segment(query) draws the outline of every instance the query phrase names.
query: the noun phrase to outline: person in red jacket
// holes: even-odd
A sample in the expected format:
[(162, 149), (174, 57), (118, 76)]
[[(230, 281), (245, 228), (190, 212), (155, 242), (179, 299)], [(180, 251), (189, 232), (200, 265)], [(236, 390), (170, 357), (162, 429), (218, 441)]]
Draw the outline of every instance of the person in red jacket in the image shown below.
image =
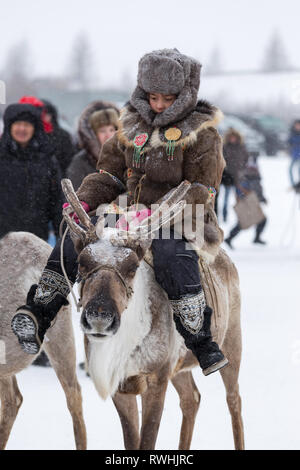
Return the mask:
[(29, 104), (39, 109), (41, 114), (41, 119), (47, 143), (49, 155), (55, 155), (56, 158), (60, 166), (62, 177), (65, 177), (67, 168), (70, 164), (75, 153), (75, 149), (73, 143), (72, 138), (68, 132), (60, 127), (58, 121), (58, 114), (57, 110), (53, 104), (46, 100), (42, 100), (34, 96), (23, 96), (18, 103)]

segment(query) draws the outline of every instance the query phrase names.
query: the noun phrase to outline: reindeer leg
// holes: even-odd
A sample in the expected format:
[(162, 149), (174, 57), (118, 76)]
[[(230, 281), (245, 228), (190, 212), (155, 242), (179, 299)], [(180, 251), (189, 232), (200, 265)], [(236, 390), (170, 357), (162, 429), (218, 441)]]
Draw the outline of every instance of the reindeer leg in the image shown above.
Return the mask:
[(44, 343), (44, 348), (47, 354), (65, 393), (68, 408), (72, 417), (76, 446), (77, 450), (85, 450), (87, 445), (86, 430), (83, 417), (81, 389), (77, 379), (76, 370), (76, 358), (73, 333), (71, 318), (68, 311), (68, 307), (64, 307), (64, 309), (60, 311), (58, 320), (54, 326), (47, 334), (49, 341)]
[(0, 450), (4, 450), (6, 446), (11, 430), (23, 400), (23, 398), (18, 387), (16, 377), (12, 376), (7, 378), (0, 378), (0, 394), (1, 404), (0, 427)]
[(228, 407), (231, 415), (232, 425), (235, 447), (236, 450), (244, 450), (244, 435), (243, 422), (241, 412), (241, 398), (239, 392), (238, 378), (241, 358), (241, 335), (240, 326), (236, 324), (236, 327), (232, 329), (229, 327), (222, 349), (229, 361), (229, 365), (220, 371), (226, 390), (226, 395)]
[(201, 397), (192, 375), (193, 374), (189, 371), (179, 373), (171, 379), (172, 382), (180, 398), (180, 405), (183, 417), (182, 421), (179, 446), (179, 450), (189, 450), (191, 443), (196, 416), (200, 405), (200, 401)]
[(140, 449), (144, 449), (148, 450), (155, 449), (155, 445), (157, 437), (162, 414), (163, 408), (168, 382), (168, 373), (155, 375), (148, 378), (148, 390), (142, 394), (142, 423), (141, 432)]
[(126, 450), (138, 450), (139, 448), (140, 437), (139, 432), (139, 419), (136, 396), (131, 394), (124, 394), (116, 392), (112, 399), (119, 415), (122, 427), (123, 432), (124, 444)]

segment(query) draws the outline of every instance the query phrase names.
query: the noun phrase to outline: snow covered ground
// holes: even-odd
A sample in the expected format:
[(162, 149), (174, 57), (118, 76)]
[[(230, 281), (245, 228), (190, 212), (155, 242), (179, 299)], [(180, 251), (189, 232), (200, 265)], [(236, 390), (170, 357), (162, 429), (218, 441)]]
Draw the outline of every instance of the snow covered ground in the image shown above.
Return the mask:
[[(239, 271), (242, 291), (242, 315), (243, 353), (240, 377), (240, 390), (242, 398), (246, 445), (246, 449), (300, 449), (300, 311), (299, 307), (300, 277), (300, 241), (299, 232), (300, 206), (293, 193), (288, 191), (289, 184), (287, 173), (289, 160), (284, 155), (278, 158), (260, 158), (260, 165), (268, 204), (265, 209), (269, 222), (263, 237), (269, 244), (265, 247), (252, 245), (253, 229), (240, 234), (234, 241), (235, 250), (230, 253)], [(62, 390), (52, 369), (46, 369), (32, 366), (18, 375), (18, 381), (24, 400), (8, 443), (7, 449), (74, 449), (72, 425)], [(194, 377), (202, 396), (202, 400), (195, 427), (192, 449), (233, 449), (230, 415), (226, 403), (224, 386), (218, 373), (205, 378), (199, 369), (194, 371)], [(89, 449), (123, 449), (122, 433), (118, 417), (111, 400), (104, 402), (99, 398), (90, 379), (78, 368), (78, 375), (82, 390)], [(168, 389), (162, 421), (157, 443), (157, 449), (176, 449), (178, 444), (181, 416), (176, 393), (171, 384)], [(78, 363), (83, 357), (82, 337), (79, 327), (79, 314), (74, 311), (74, 325), (78, 350)], [(229, 221), (224, 228), (226, 234), (236, 221), (232, 212)]]

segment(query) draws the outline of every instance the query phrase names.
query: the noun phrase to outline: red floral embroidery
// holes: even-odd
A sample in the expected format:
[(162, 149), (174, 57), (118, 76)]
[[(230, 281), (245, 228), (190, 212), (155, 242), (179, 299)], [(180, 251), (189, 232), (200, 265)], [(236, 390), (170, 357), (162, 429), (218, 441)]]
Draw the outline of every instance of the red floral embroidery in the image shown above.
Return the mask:
[(148, 139), (148, 135), (145, 133), (143, 134), (137, 135), (134, 140), (134, 145), (137, 147), (141, 147), (145, 144)]

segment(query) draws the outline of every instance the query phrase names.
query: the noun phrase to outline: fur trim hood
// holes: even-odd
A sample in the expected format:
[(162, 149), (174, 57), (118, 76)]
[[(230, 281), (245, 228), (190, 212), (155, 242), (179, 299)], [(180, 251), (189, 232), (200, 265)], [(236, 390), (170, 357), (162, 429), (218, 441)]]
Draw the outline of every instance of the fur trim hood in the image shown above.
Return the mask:
[(35, 128), (40, 126), (41, 114), (38, 108), (34, 107), (33, 105), (16, 103), (17, 104), (12, 104), (7, 107), (4, 114), (3, 119), (4, 121), (5, 131), (9, 132), (12, 124), (18, 120), (22, 120), (27, 121), (33, 124)]
[[(209, 127), (216, 127), (223, 118), (223, 114), (220, 109), (203, 100), (200, 100), (193, 111), (187, 117), (176, 122), (176, 126), (181, 132), (180, 138), (175, 143), (175, 147), (180, 146), (185, 148), (195, 144), (197, 140), (199, 132)], [(138, 133), (153, 131), (151, 136), (145, 147), (145, 152), (150, 147), (155, 148), (168, 146), (168, 142), (164, 134), (168, 126), (159, 128), (152, 129), (145, 121), (141, 121), (140, 115), (136, 109), (128, 104), (121, 110), (120, 123), (118, 134), (118, 141), (126, 147), (134, 147), (133, 140)]]
[(229, 128), (224, 136), (224, 145), (230, 144), (230, 138), (231, 136), (235, 136), (237, 141), (236, 144), (239, 145), (244, 144), (244, 140), (241, 133), (235, 129), (233, 128)]
[(79, 147), (86, 150), (88, 154), (89, 154), (97, 161), (99, 157), (101, 149), (101, 145), (91, 125), (91, 115), (97, 111), (108, 109), (113, 109), (119, 114), (119, 110), (113, 103), (101, 101), (94, 101), (87, 106), (83, 111), (80, 117), (78, 127), (78, 137)]
[(91, 115), (90, 120), (91, 127), (92, 127), (95, 133), (103, 126), (107, 126), (111, 125), (115, 127), (115, 131), (116, 130), (118, 129), (119, 113), (113, 108), (107, 108), (105, 109), (96, 111)]
[[(137, 86), (132, 95), (130, 101), (132, 105), (146, 122), (154, 127), (159, 127), (168, 125), (182, 119), (195, 109), (197, 102), (197, 95), (199, 90), (201, 65), (198, 61), (182, 54), (176, 49), (162, 49), (146, 54), (140, 59), (138, 69)], [(149, 92), (167, 94), (173, 94), (177, 95), (175, 102), (167, 109), (163, 112), (159, 114), (155, 114), (150, 107), (148, 100), (148, 96)]]

